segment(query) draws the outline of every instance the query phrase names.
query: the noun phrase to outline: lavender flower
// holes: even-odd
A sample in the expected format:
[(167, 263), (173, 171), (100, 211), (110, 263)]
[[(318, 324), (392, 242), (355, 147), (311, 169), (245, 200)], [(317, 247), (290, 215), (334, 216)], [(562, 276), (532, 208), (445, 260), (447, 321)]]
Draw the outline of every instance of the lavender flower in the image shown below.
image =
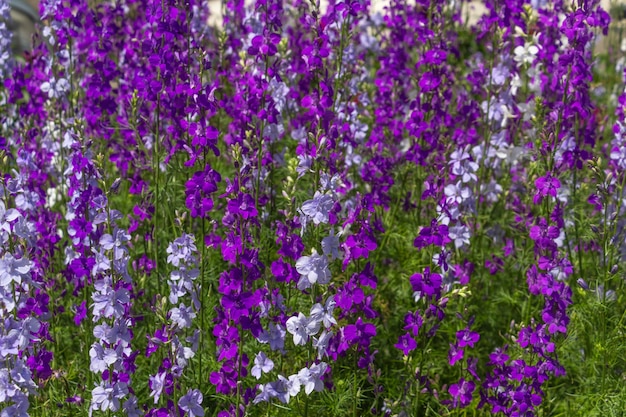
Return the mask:
[(309, 331), (307, 331), (307, 327), (309, 326), (310, 322), (303, 313), (299, 313), (298, 316), (295, 316), (288, 319), (286, 323), (286, 328), (289, 333), (293, 335), (293, 341), (296, 346), (301, 345), (305, 345), (308, 340), (309, 336)]
[(325, 356), (328, 356), (328, 349), (330, 344), (330, 340), (331, 340), (334, 334), (333, 332), (329, 332), (325, 330), (323, 330), (319, 337), (320, 338), (312, 337), (313, 341), (312, 343), (313, 347), (317, 350), (317, 359), (320, 360)]
[(274, 367), (274, 362), (266, 356), (264, 352), (259, 352), (256, 356), (254, 360), (254, 365), (251, 370), (251, 375), (257, 379), (261, 379), (262, 373), (267, 373), (271, 371)]
[(324, 285), (330, 283), (331, 275), (327, 257), (318, 254), (314, 248), (311, 255), (312, 256), (303, 256), (298, 259), (296, 263), (296, 271), (302, 275), (298, 283), (298, 289), (305, 289), (317, 283)]
[(92, 400), (89, 409), (89, 415), (90, 417), (95, 410), (107, 411), (109, 410), (115, 412), (120, 409), (120, 400), (128, 394), (128, 388), (126, 384), (122, 382), (112, 383), (108, 381), (101, 381), (92, 391)]
[(161, 372), (153, 376), (150, 376), (149, 380), (150, 390), (151, 388), (150, 397), (154, 397), (154, 403), (157, 404), (162, 393), (165, 385), (165, 379), (167, 375), (165, 372)]
[(328, 366), (325, 362), (321, 362), (321, 363), (313, 365), (309, 368), (304, 368), (298, 372), (298, 379), (300, 384), (304, 386), (305, 392), (309, 396), (313, 391), (320, 392), (324, 390), (324, 384), (321, 378), (325, 373)]
[(203, 395), (199, 390), (195, 389), (189, 389), (187, 393), (179, 400), (178, 404), (181, 409), (188, 414), (189, 417), (202, 417), (205, 415), (204, 410), (202, 407)]
[(304, 229), (306, 224), (310, 219), (315, 225), (329, 222), (329, 214), (333, 207), (334, 202), (331, 196), (327, 194), (323, 194), (319, 192), (316, 192), (313, 199), (305, 201), (299, 211), (305, 218), (301, 221)]
[(283, 353), (286, 331), (280, 324), (269, 323), (269, 332), (265, 331), (265, 330), (259, 335), (258, 340), (261, 343), (269, 343), (271, 350), (277, 350)]
[(330, 296), (326, 301), (325, 307), (318, 303), (312, 306), (310, 313), (310, 320), (323, 323), (326, 329), (330, 328), (333, 324), (337, 326), (337, 322), (333, 316), (333, 311), (336, 306), (336, 303), (333, 296)]
[(340, 246), (339, 238), (335, 235), (333, 230), (331, 229), (330, 235), (323, 238), (321, 244), (324, 255), (328, 256), (332, 260), (341, 259)]

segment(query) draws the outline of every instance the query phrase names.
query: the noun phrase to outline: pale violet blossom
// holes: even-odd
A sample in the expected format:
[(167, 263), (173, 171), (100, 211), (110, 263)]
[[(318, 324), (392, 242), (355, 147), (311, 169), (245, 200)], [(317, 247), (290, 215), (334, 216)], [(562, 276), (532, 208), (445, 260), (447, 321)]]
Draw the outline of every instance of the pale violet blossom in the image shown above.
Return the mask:
[(188, 413), (188, 417), (202, 417), (205, 415), (204, 410), (202, 407), (203, 397), (202, 393), (197, 389), (189, 389), (187, 393), (180, 399), (178, 404), (181, 409), (187, 413)]
[(297, 374), (299, 382), (304, 387), (306, 395), (310, 395), (314, 391), (319, 392), (323, 391), (324, 386), (323, 382), (321, 378), (327, 370), (328, 366), (325, 362), (320, 362), (322, 363), (312, 365), (310, 368), (304, 368)]
[(120, 410), (120, 399), (124, 398), (128, 393), (128, 388), (126, 384), (122, 382), (118, 382), (114, 384), (108, 381), (101, 381), (92, 391), (92, 400), (90, 405), (89, 414), (91, 416), (93, 411), (96, 410), (106, 411), (110, 410), (114, 412)]
[(298, 174), (298, 178), (302, 177), (305, 173), (310, 172), (312, 172), (311, 168), (312, 166), (312, 161), (313, 161), (311, 157), (307, 155), (298, 155), (298, 158), (299, 162), (296, 171), (299, 175)]
[(125, 307), (130, 301), (129, 291), (125, 288), (121, 287), (115, 291), (111, 286), (111, 277), (106, 277), (97, 281), (94, 286), (96, 291), (92, 295), (92, 300), (95, 302), (92, 304), (93, 318), (94, 323), (102, 317), (107, 318), (113, 317), (120, 318), (125, 314)]
[(29, 410), (29, 403), (28, 396), (18, 391), (16, 394), (12, 396), (11, 400), (13, 404), (3, 409), (0, 415), (0, 417), (29, 417), (28, 408)]
[(139, 408), (138, 404), (138, 400), (136, 396), (131, 394), (127, 400), (123, 403), (122, 407), (126, 417), (142, 417), (143, 415)]
[(61, 78), (58, 80), (52, 78), (48, 81), (43, 83), (41, 87), (42, 92), (46, 93), (50, 99), (55, 98), (59, 98), (65, 95), (70, 89), (70, 85), (67, 79)]
[(127, 322), (122, 320), (116, 320), (111, 327), (107, 322), (94, 326), (93, 334), (96, 339), (103, 341), (111, 345), (115, 345), (118, 344), (124, 348), (130, 345), (131, 337)]
[(261, 379), (262, 373), (267, 373), (271, 371), (274, 367), (274, 363), (271, 359), (266, 356), (264, 352), (259, 352), (256, 356), (254, 360), (254, 365), (251, 370), (251, 375), (257, 379)]
[(444, 192), (447, 198), (448, 205), (453, 203), (460, 204), (471, 197), (472, 193), (469, 187), (465, 186), (460, 180), (455, 184), (449, 184), (444, 188)]
[(451, 155), (449, 165), (451, 165), (451, 172), (456, 176), (461, 177), (462, 182), (466, 183), (470, 181), (476, 181), (477, 177), (476, 173), (479, 167), (478, 164), (470, 159), (470, 155), (466, 148), (461, 150), (455, 150)]
[(492, 179), (488, 184), (480, 184), (480, 190), (481, 194), (485, 196), (486, 201), (490, 203), (494, 203), (498, 201), (499, 195), (504, 191), (501, 185), (497, 183)]
[(511, 103), (510, 96), (506, 95), (501, 95), (498, 97), (492, 97), (487, 101), (483, 101), (481, 104), (481, 108), (487, 116), (488, 120), (498, 122), (501, 128), (506, 127), (508, 120), (515, 117), (511, 110), (510, 111)]
[(260, 402), (268, 402), (271, 398), (276, 398), (284, 404), (289, 403), (291, 397), (297, 395), (300, 390), (300, 384), (297, 375), (293, 375), (288, 378), (278, 374), (278, 380), (267, 384), (262, 384), (258, 386), (261, 391), (253, 401), (254, 405)]
[(123, 258), (127, 253), (126, 243), (130, 240), (130, 235), (125, 230), (121, 229), (115, 229), (114, 234), (104, 234), (100, 239), (99, 243), (103, 249), (108, 250), (113, 250), (114, 260), (119, 260)]
[(314, 195), (313, 199), (305, 201), (299, 211), (305, 216), (305, 219), (303, 225), (310, 220), (316, 225), (329, 222), (329, 214), (333, 207), (334, 202), (331, 196), (327, 194), (323, 194), (318, 191)]
[(188, 264), (196, 264), (196, 259), (194, 254), (197, 252), (197, 248), (195, 244), (195, 235), (183, 233), (180, 237), (176, 238), (173, 242), (169, 244), (166, 251), (168, 252), (167, 262), (178, 268), (181, 263)]
[(470, 231), (468, 227), (464, 225), (457, 225), (455, 226), (449, 227), (449, 236), (453, 241), (457, 249), (462, 248), (462, 247), (470, 244), (470, 239), (471, 235)]
[(183, 304), (179, 304), (181, 306), (170, 309), (170, 318), (173, 322), (177, 324), (179, 328), (186, 328), (191, 327), (192, 321), (196, 316), (196, 314), (192, 308), (193, 307), (187, 307)]
[(336, 325), (337, 323), (333, 316), (333, 311), (336, 306), (336, 303), (333, 296), (329, 296), (324, 307), (319, 303), (314, 304), (311, 309), (310, 314), (310, 320), (318, 322), (323, 323), (326, 329), (330, 328), (333, 324)]
[(341, 259), (342, 255), (339, 250), (340, 244), (338, 237), (334, 234), (334, 230), (331, 228), (330, 234), (322, 239), (321, 245), (324, 255), (326, 255), (332, 259), (330, 260)]
[(339, 187), (343, 184), (339, 175), (335, 174), (336, 175), (331, 176), (326, 173), (321, 173), (320, 178), (320, 185), (322, 190), (328, 191), (332, 193), (335, 193)]
[(10, 253), (6, 253), (3, 258), (0, 258), (0, 286), (5, 287), (10, 286), (12, 282), (14, 282), (19, 285), (24, 280), (29, 279), (31, 270), (33, 266), (32, 262), (25, 258), (24, 257), (17, 259)]
[(320, 338), (312, 337), (312, 346), (316, 349), (318, 354), (317, 357), (318, 360), (322, 359), (325, 356), (329, 356), (327, 351), (329, 346), (330, 340), (334, 333), (323, 330), (319, 337)]
[(112, 365), (116, 363), (118, 359), (118, 353), (114, 349), (108, 348), (103, 347), (100, 343), (95, 343), (90, 347), (89, 355), (91, 359), (90, 366), (90, 371), (97, 373), (102, 373), (108, 369)]
[(313, 249), (311, 256), (301, 256), (296, 262), (296, 270), (301, 276), (297, 286), (301, 290), (308, 288), (317, 283), (324, 285), (329, 283), (331, 278), (331, 273), (330, 271), (327, 257), (320, 255)]
[(503, 85), (510, 76), (510, 72), (509, 68), (502, 63), (500, 63), (492, 69), (491, 74), (491, 81), (493, 85), (499, 86)]
[(166, 372), (161, 372), (153, 376), (149, 377), (151, 392), (149, 396), (154, 398), (154, 404), (157, 404), (162, 393), (165, 384)]
[(269, 323), (269, 332), (264, 330), (257, 339), (261, 343), (269, 343), (271, 350), (277, 350), (281, 352), (284, 352), (284, 347), (286, 331), (280, 324)]
[(294, 316), (288, 319), (286, 323), (286, 328), (289, 333), (293, 336), (293, 341), (296, 346), (301, 345), (305, 345), (308, 340), (311, 331), (308, 331), (308, 327), (310, 324), (309, 320), (303, 313), (299, 313), (298, 316)]

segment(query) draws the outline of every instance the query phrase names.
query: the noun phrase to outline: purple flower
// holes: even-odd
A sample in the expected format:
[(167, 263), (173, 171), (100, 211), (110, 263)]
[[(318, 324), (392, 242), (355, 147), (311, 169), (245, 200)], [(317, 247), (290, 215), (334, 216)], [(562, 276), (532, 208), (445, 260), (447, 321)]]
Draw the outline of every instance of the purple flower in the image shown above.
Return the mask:
[(255, 206), (255, 202), (253, 198), (249, 194), (239, 193), (236, 198), (232, 199), (228, 203), (228, 209), (229, 213), (234, 215), (238, 214), (244, 219), (252, 218), (257, 216), (258, 212)]
[(420, 231), (418, 237), (415, 238), (414, 245), (416, 248), (421, 249), (430, 245), (441, 247), (451, 242), (451, 240), (448, 235), (448, 226), (443, 224), (439, 225), (436, 219), (433, 219), (430, 227), (423, 227)]
[(417, 348), (417, 343), (412, 336), (408, 333), (407, 333), (399, 337), (398, 343), (393, 346), (400, 350), (401, 350), (405, 356), (408, 356), (410, 352)]
[(531, 227), (529, 234), (530, 238), (535, 241), (538, 248), (543, 249), (556, 249), (556, 244), (555, 240), (560, 236), (560, 232), (558, 227), (553, 226), (549, 226), (546, 220), (542, 218), (539, 221), (537, 225)]
[(217, 184), (221, 181), (221, 177), (219, 173), (211, 168), (208, 163), (203, 171), (199, 171), (193, 174), (192, 178), (186, 182), (186, 206), (190, 211), (192, 217), (206, 217), (207, 213), (213, 209), (213, 201), (210, 195), (218, 189)]
[(451, 385), (449, 389), (449, 393), (453, 398), (453, 405), (455, 408), (461, 406), (462, 408), (467, 406), (471, 403), (472, 399), (472, 395), (475, 388), (475, 383), (472, 381), (467, 381), (464, 379), (462, 377), (459, 383)]
[(430, 268), (426, 267), (423, 273), (416, 273), (409, 278), (413, 289), (420, 297), (424, 296), (428, 297), (439, 296), (441, 292), (442, 276), (436, 273), (431, 273)]
[(405, 315), (405, 325), (404, 330), (409, 331), (413, 334), (413, 336), (417, 337), (420, 329), (423, 323), (423, 319), (418, 309), (414, 313), (410, 312)]
[(467, 328), (457, 332), (456, 335), (459, 347), (466, 347), (464, 346), (474, 347), (475, 343), (480, 339), (480, 335), (478, 333), (470, 331), (469, 328)]
[(343, 261), (345, 266), (351, 260), (362, 258), (368, 259), (369, 252), (374, 251), (378, 247), (376, 242), (369, 232), (364, 228), (356, 235), (349, 235), (344, 244), (343, 244), (346, 254), (346, 259)]
[(441, 80), (431, 72), (427, 70), (421, 77), (419, 83), (420, 89), (421, 87), (422, 92), (426, 93), (434, 90), (441, 84)]
[(448, 353), (449, 365), (452, 366), (464, 357), (464, 350), (459, 348), (457, 345), (454, 345), (450, 344), (450, 348)]
[(561, 187), (560, 181), (556, 178), (549, 174), (544, 177), (539, 177), (535, 182), (535, 186), (537, 187), (537, 191), (533, 198), (533, 204), (540, 204), (543, 198), (547, 196), (551, 196), (556, 198), (557, 194), (557, 190)]
[(211, 373), (209, 379), (212, 384), (216, 386), (216, 392), (228, 395), (232, 393), (237, 386), (237, 371), (235, 371), (234, 364), (231, 360), (227, 360), (222, 366), (219, 372), (215, 372)]
[(87, 312), (86, 301), (82, 301), (81, 304), (76, 307), (76, 313), (74, 319), (76, 326), (80, 326), (81, 323), (86, 317)]
[(369, 347), (371, 340), (377, 333), (375, 324), (364, 322), (360, 316), (355, 323), (348, 325), (342, 329), (343, 335), (345, 339), (349, 344), (356, 343), (360, 344), (363, 347)]

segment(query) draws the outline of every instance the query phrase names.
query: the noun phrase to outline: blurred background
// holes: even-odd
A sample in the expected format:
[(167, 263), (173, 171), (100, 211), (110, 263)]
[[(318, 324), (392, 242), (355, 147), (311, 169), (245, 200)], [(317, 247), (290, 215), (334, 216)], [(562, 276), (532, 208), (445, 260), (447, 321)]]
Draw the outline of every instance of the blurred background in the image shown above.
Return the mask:
[[(14, 56), (21, 56), (30, 49), (31, 38), (36, 29), (36, 25), (39, 20), (39, 0), (8, 0), (11, 10), (11, 21), (6, 23), (13, 34), (12, 45)], [(602, 7), (610, 13), (613, 19), (611, 32), (608, 37), (600, 37), (596, 45), (596, 52), (606, 52), (613, 48), (626, 49), (626, 45), (622, 45), (623, 33), (625, 28), (623, 23), (626, 19), (626, 0), (601, 0)], [(468, 23), (475, 23), (487, 10), (481, 1), (474, 0), (469, 2), (464, 2), (463, 9), (463, 14), (468, 17)], [(209, 5), (211, 16), (208, 23), (213, 26), (219, 26), (222, 22), (222, 0), (209, 0)], [(372, 0), (371, 13), (383, 12), (385, 6), (389, 4), (389, 0)], [(322, 11), (325, 7), (327, 0), (321, 0)], [(534, 3), (540, 3), (546, 0), (533, 0)], [(247, 3), (254, 0), (246, 0)]]

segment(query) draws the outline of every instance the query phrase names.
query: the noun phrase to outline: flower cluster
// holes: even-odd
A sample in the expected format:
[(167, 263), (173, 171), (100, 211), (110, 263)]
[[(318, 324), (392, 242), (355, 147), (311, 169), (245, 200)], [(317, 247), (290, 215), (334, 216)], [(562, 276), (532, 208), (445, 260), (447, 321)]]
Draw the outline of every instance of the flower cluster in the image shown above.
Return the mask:
[(22, 416), (57, 399), (60, 415), (233, 416), (269, 414), (274, 410), (333, 410), (336, 415), (400, 415), (427, 412), (458, 415), (472, 411), (514, 416), (557, 413), (572, 409), (552, 380), (568, 372), (577, 389), (597, 399), (612, 394), (624, 366), (622, 336), (626, 258), (626, 92), (608, 82), (626, 82), (623, 63), (596, 59), (598, 33), (606, 33), (610, 19), (597, 0), (485, 0), (482, 14), (467, 22), (468, 1), (392, 0), (384, 7), (366, 0), (225, 2), (221, 15), (211, 16), (213, 3), (203, 0), (42, 1), (40, 27), (30, 52), (16, 61), (9, 55), (8, 2), (0, 0), (0, 221), (0, 399), (2, 416)]

